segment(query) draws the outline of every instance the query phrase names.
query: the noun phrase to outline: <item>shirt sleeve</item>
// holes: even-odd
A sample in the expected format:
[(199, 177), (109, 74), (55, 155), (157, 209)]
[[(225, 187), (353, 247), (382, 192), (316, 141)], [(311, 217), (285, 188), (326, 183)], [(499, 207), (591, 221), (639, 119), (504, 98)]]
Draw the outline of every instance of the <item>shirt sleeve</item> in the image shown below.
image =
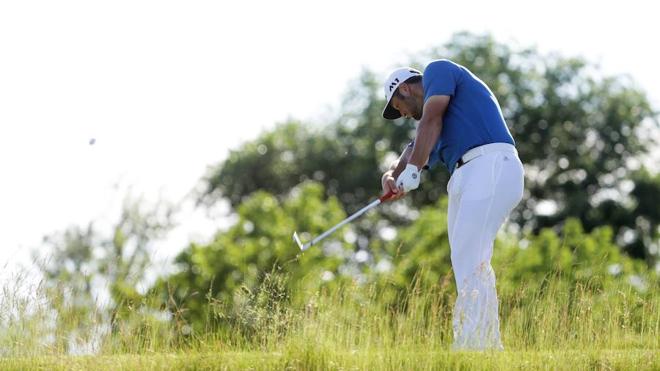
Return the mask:
[(448, 60), (438, 60), (430, 63), (425, 69), (423, 75), (424, 99), (425, 103), (431, 96), (440, 95), (453, 96), (455, 92), (458, 81), (460, 71), (460, 67)]

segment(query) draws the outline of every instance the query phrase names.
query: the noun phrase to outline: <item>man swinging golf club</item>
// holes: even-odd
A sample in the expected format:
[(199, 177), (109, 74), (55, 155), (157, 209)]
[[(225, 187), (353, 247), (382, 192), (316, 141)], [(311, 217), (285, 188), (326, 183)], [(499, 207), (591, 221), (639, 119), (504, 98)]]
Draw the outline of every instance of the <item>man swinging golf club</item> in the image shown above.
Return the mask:
[(382, 186), (385, 193), (394, 192), (394, 200), (419, 187), (420, 169), (432, 168), (439, 163), (444, 163), (451, 175), (447, 188), (449, 197), (448, 210), (448, 235), (451, 251), (451, 260), (458, 291), (453, 316), (454, 342), (452, 348), (458, 350), (503, 349), (500, 339), (497, 296), (495, 286), (495, 275), (490, 263), (496, 234), (508, 215), (522, 198), (524, 177), (523, 168), (514, 145), (514, 141), (507, 127), (497, 100), (486, 84), (464, 67), (448, 60), (438, 60), (430, 62), (423, 72), (407, 67), (397, 69), (390, 74), (384, 84), (386, 104), (383, 114), (384, 119), (394, 120), (402, 116), (419, 121), (414, 141), (409, 144), (398, 159), (382, 177)]

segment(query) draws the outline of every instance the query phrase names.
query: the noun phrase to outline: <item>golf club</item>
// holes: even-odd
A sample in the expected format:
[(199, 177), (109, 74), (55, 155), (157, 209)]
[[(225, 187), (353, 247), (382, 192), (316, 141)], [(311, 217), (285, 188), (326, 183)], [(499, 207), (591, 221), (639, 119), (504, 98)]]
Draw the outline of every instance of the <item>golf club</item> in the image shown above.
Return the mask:
[(309, 242), (305, 244), (303, 244), (298, 235), (294, 230), (293, 239), (301, 250), (304, 251), (317, 243), (341, 227), (357, 218), (366, 212), (384, 202), (390, 199), (394, 195), (391, 191), (386, 194), (382, 196), (377, 199), (331, 228)]

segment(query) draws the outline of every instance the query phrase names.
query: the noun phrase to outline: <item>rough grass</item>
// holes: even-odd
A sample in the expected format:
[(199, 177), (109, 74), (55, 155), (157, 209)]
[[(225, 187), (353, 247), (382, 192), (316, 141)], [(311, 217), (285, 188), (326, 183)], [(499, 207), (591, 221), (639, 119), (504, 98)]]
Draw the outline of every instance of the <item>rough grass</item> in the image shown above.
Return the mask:
[[(219, 314), (219, 328), (193, 331), (172, 321), (157, 321), (139, 312), (115, 332), (91, 336), (77, 326), (76, 337), (98, 339), (93, 355), (73, 356), (56, 345), (67, 343), (56, 340), (62, 333), (53, 328), (47, 300), (16, 300), (8, 290), (0, 301), (0, 370), (140, 370), (161, 369), (184, 370), (234, 370), (238, 369), (277, 370), (535, 370), (660, 370), (660, 289), (652, 284), (647, 292), (639, 292), (625, 283), (604, 287), (587, 283), (568, 283), (557, 277), (546, 282), (544, 286), (523, 286), (500, 290), (501, 329), (505, 352), (450, 352), (453, 287), (441, 284), (431, 287), (413, 286), (395, 290), (385, 284), (361, 285), (346, 283), (331, 287), (297, 290), (294, 298), (288, 294), (285, 277), (270, 276), (260, 290), (246, 291), (245, 297), (237, 297), (234, 309), (214, 308), (211, 312)], [(89, 329), (99, 331), (99, 325)]]
[(656, 370), (660, 367), (657, 350), (603, 350), (577, 351), (571, 350), (537, 351), (471, 352), (430, 351), (422, 350), (415, 352), (388, 350), (365, 352), (356, 351), (340, 352), (325, 349), (317, 350), (310, 347), (306, 349), (293, 349), (283, 352), (246, 352), (182, 353), (96, 356), (60, 356), (25, 358), (10, 358), (0, 360), (0, 368), (7, 370), (158, 370), (166, 369), (177, 370), (226, 370), (247, 369), (270, 370), (343, 370), (351, 369), (368, 370), (549, 370)]

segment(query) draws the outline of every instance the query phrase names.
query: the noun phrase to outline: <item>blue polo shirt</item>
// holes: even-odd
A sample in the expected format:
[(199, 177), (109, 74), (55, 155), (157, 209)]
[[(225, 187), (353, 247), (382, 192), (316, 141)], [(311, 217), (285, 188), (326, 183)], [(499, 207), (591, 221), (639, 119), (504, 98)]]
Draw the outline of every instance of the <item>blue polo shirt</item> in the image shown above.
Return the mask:
[(443, 59), (431, 62), (424, 71), (423, 76), (424, 102), (434, 95), (446, 95), (451, 97), (443, 119), (443, 124), (441, 134), (429, 157), (428, 166), (432, 168), (440, 162), (446, 165), (451, 175), (455, 169), (455, 165), (463, 154), (472, 148), (491, 143), (507, 143), (516, 145), (507, 127), (497, 100), (488, 87), (476, 76), (466, 68), (451, 61)]

